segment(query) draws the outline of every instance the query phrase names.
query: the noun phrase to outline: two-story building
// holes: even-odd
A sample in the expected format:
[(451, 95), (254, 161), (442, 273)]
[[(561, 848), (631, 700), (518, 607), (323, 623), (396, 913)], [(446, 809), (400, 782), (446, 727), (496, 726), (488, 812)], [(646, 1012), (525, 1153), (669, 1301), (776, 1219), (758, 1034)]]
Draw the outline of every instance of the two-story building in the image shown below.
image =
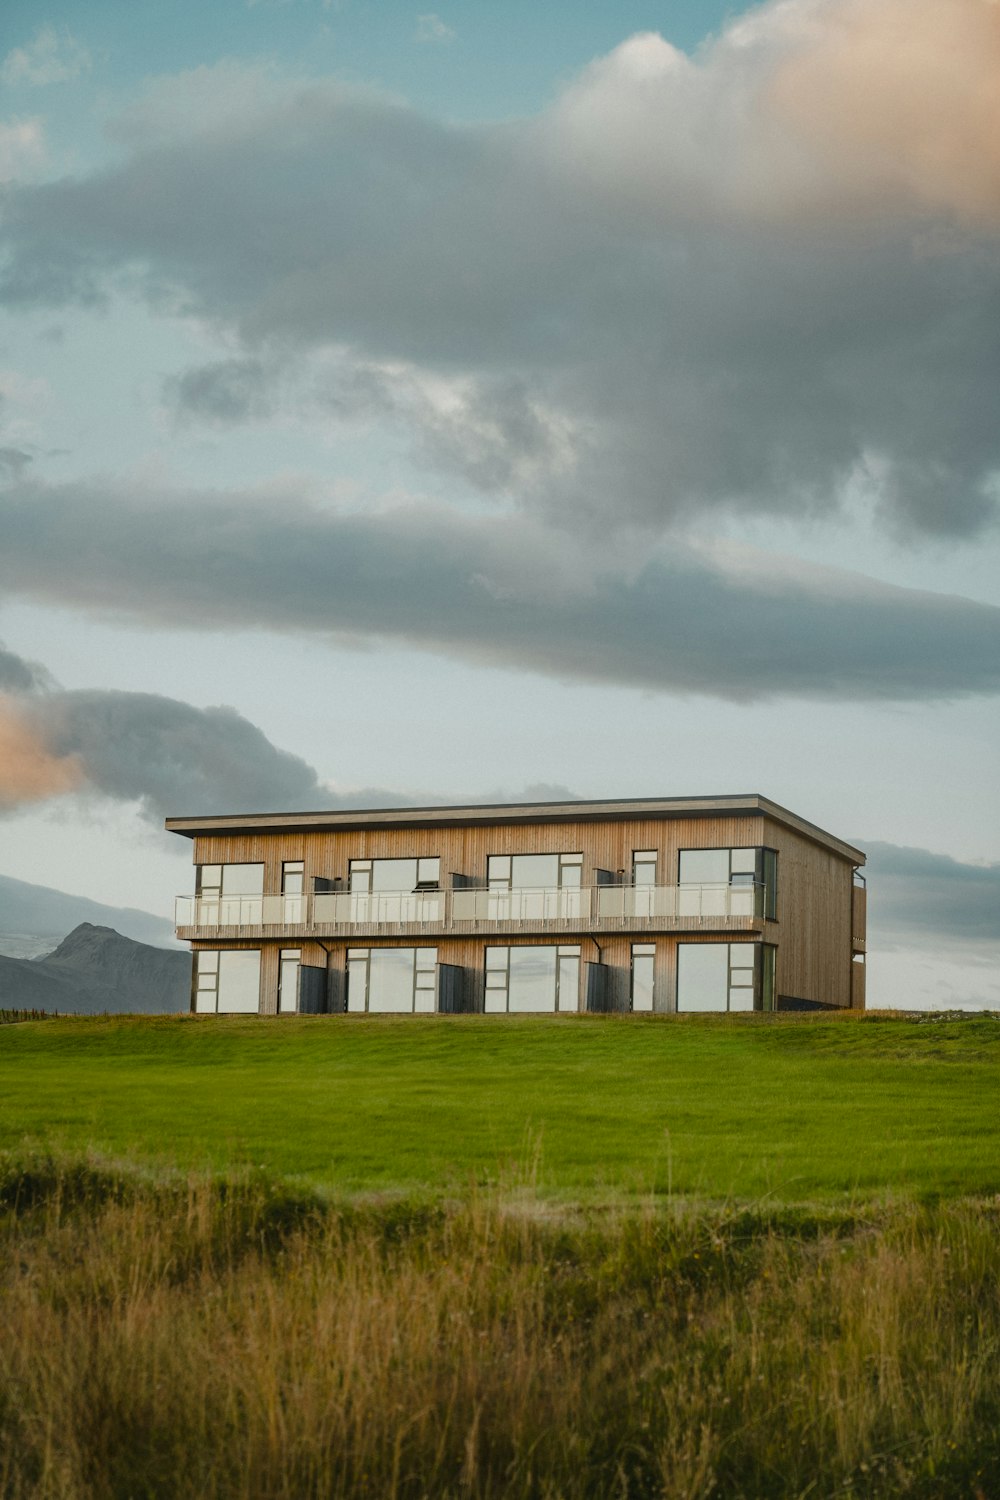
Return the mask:
[(351, 1013), (706, 1012), (864, 1007), (865, 896), (862, 852), (760, 795), (169, 818), (166, 829), (193, 839), (196, 892), (177, 901), (177, 931), (193, 948), (192, 1010), (201, 1013)]

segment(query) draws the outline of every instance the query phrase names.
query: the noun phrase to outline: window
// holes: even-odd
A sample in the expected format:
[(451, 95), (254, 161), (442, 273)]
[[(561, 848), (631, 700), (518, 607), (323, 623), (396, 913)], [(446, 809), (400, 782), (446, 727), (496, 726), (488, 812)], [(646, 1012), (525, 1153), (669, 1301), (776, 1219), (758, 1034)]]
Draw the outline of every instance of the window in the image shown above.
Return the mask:
[(352, 893), (362, 894), (380, 892), (412, 892), (417, 889), (438, 888), (440, 881), (440, 857), (422, 857), (406, 859), (351, 860), (349, 874), (349, 888)]
[(198, 1013), (258, 1013), (260, 1006), (260, 950), (199, 950), (196, 956), (196, 985), (195, 1008)]
[(762, 959), (761, 1008), (768, 1012), (776, 1010), (775, 985), (776, 961), (776, 946), (768, 944), (762, 944)]
[(298, 923), (304, 920), (303, 894), (304, 888), (304, 861), (287, 861), (282, 864), (281, 885), (283, 920), (288, 923)]
[(491, 890), (539, 890), (569, 888), (579, 888), (581, 884), (583, 856), (576, 853), (554, 854), (493, 855), (488, 857), (488, 885)]
[(198, 869), (197, 883), (198, 905), (198, 922), (203, 925), (235, 925), (258, 924), (262, 921), (262, 906), (264, 865), (258, 864), (201, 865)]
[(524, 855), (493, 855), (488, 858), (488, 888), (491, 895), (488, 904), (489, 920), (531, 920), (581, 916), (583, 895), (581, 889), (583, 855), (574, 853)]
[(525, 945), (521, 946), (491, 946), (486, 948), (485, 975), (485, 1011), (490, 1012), (530, 1013), (535, 1012), (575, 1012), (579, 1010), (580, 946)]
[(729, 849), (687, 849), (679, 852), (679, 886), (700, 888), (679, 891), (679, 915), (754, 915), (774, 919), (776, 912), (777, 852), (767, 848), (733, 848)]
[(436, 856), (404, 859), (351, 860), (349, 869), (350, 921), (363, 923), (439, 921), (443, 915), (443, 898), (440, 892), (440, 858)]
[(348, 985), (347, 1010), (351, 1012), (388, 1013), (433, 1013), (436, 1008), (436, 980), (437, 948), (388, 948), (352, 949), (347, 952)]
[(750, 943), (680, 943), (678, 949), (677, 1010), (685, 1012), (728, 1012), (751, 1011), (761, 1008), (762, 945)]
[(633, 851), (632, 862), (632, 870), (631, 915), (646, 917), (654, 915), (656, 895), (657, 851)]
[(654, 1006), (655, 944), (638, 944), (631, 947), (631, 1009), (635, 1012), (653, 1012)]
[(298, 997), (301, 949), (281, 949), (279, 957), (278, 1003), (278, 1013), (292, 1013), (298, 1011)]

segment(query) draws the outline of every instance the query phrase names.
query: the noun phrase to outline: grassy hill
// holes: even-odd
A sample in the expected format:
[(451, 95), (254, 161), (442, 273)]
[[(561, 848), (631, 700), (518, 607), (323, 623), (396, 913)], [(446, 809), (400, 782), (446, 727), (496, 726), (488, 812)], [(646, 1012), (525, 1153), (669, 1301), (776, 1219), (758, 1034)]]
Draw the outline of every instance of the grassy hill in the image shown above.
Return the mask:
[(671, 1193), (715, 1200), (844, 1201), (901, 1194), (922, 1197), (991, 1193), (1000, 1188), (1000, 1123), (996, 1087), (1000, 1057), (1000, 1022), (990, 1017), (918, 1021), (871, 1016), (791, 1018), (284, 1018), (270, 1022), (243, 1018), (68, 1019), (0, 1028), (0, 1147), (11, 1149), (28, 1140), (183, 1166), (226, 1170), (247, 1166), (336, 1193), (461, 1193), (471, 1185), (530, 1175), (543, 1195), (591, 1201)]
[(648, 1018), (234, 1019), (77, 1018), (0, 1026), (0, 1494), (13, 1500), (198, 1496), (200, 1500), (747, 1500), (985, 1500), (1000, 1493), (1000, 1111), (996, 1110), (1000, 1021), (987, 1017), (919, 1021), (885, 1018)]

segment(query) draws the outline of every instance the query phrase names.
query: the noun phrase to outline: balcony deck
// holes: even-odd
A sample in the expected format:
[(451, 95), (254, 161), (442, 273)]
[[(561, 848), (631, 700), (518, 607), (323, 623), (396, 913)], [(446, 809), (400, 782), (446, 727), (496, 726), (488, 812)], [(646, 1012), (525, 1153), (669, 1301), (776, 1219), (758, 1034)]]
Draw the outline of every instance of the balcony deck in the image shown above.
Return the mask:
[(177, 897), (176, 934), (181, 940), (306, 940), (310, 938), (419, 938), (471, 935), (540, 935), (549, 934), (758, 932), (763, 929), (764, 888), (750, 884), (735, 886), (700, 885), (627, 887), (607, 885), (580, 888), (494, 890), (472, 889), (362, 893), (322, 892), (301, 896)]

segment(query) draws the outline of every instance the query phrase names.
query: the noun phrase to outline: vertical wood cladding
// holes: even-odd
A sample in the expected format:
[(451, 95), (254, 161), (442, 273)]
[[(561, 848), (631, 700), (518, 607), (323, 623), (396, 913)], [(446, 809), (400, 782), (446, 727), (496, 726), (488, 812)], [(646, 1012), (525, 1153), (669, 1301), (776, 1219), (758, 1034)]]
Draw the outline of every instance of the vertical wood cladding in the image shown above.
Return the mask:
[(598, 868), (631, 877), (632, 852), (656, 849), (658, 856), (657, 881), (665, 886), (677, 883), (679, 849), (747, 847), (762, 843), (763, 818), (756, 815), (736, 816), (566, 822), (554, 824), (406, 829), (387, 827), (365, 830), (201, 836), (193, 841), (195, 863), (264, 863), (265, 892), (279, 892), (282, 862), (303, 860), (307, 890), (315, 878), (346, 880), (351, 859), (440, 857), (443, 883), (452, 873), (485, 880), (489, 854), (583, 853), (582, 884), (595, 885)]
[(842, 1007), (851, 1006), (851, 971), (853, 892), (853, 866), (849, 861), (773, 820), (766, 820), (764, 843), (778, 851), (777, 921), (765, 925), (764, 941), (777, 945), (776, 988), (778, 995)]
[[(583, 853), (582, 885), (596, 885), (598, 869), (630, 882), (633, 852), (657, 850), (657, 884), (676, 885), (680, 850), (767, 846), (778, 851), (777, 917), (764, 924), (763, 940), (777, 947), (776, 994), (840, 1008), (864, 1002), (863, 974), (859, 980), (852, 962), (853, 940), (863, 937), (864, 906), (853, 885), (851, 860), (767, 814), (746, 812), (730, 816), (712, 814), (414, 828), (386, 826), (366, 829), (200, 835), (192, 843), (196, 864), (263, 863), (265, 894), (280, 893), (282, 863), (303, 860), (307, 892), (316, 879), (347, 881), (351, 859), (440, 857), (442, 885), (454, 874), (484, 884), (490, 854)], [(656, 942), (654, 1009), (667, 1012), (675, 1008), (677, 941), (720, 941), (720, 935), (657, 936), (653, 933), (544, 934), (532, 937), (507, 934), (442, 935), (430, 927), (422, 937), (357, 937), (357, 947), (436, 946), (440, 962), (463, 966), (481, 999), (484, 947), (492, 942), (547, 945), (580, 942), (582, 964), (599, 960), (609, 966), (615, 1008), (628, 1008), (632, 941)], [(343, 972), (350, 939), (315, 941), (289, 934), (280, 944), (273, 941), (198, 940), (193, 947), (260, 948), (262, 1012), (270, 1015), (276, 1011), (279, 946), (302, 947), (302, 962)]]

